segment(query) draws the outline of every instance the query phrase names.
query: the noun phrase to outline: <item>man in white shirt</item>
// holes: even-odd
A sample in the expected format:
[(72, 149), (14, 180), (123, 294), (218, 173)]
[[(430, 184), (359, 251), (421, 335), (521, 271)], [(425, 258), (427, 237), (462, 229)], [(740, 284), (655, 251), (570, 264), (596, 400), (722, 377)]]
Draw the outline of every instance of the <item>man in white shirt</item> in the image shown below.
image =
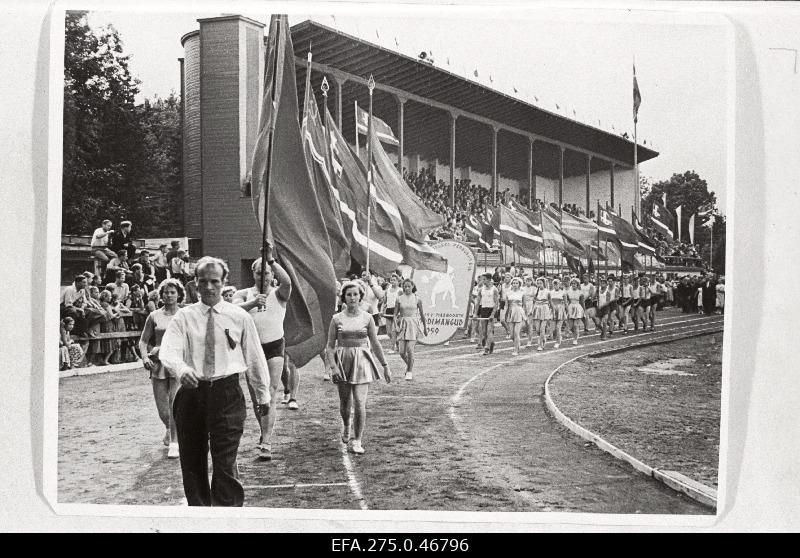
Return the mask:
[(73, 333), (77, 335), (81, 335), (86, 332), (87, 325), (84, 308), (85, 298), (86, 277), (82, 275), (75, 276), (73, 285), (68, 286), (61, 295), (60, 306), (60, 312), (61, 318), (70, 317), (75, 321), (75, 326)]
[[(272, 248), (268, 247), (265, 255), (267, 259), (264, 271), (262, 290), (262, 258), (255, 260), (251, 267), (254, 279), (254, 286), (234, 293), (232, 302), (249, 313), (255, 323), (263, 353), (268, 365), (270, 377), (270, 399), (274, 402), (284, 365), (284, 354), (285, 346), (283, 325), (287, 303), (291, 294), (292, 287), (289, 275), (272, 256)], [(276, 418), (277, 405), (273, 404), (270, 408), (268, 414), (263, 416), (256, 411), (256, 417), (259, 422), (261, 433), (258, 448), (260, 459), (271, 460), (271, 440)], [(290, 396), (287, 402), (292, 410), (299, 409), (296, 400)], [(257, 402), (251, 386), (250, 392), (254, 408), (257, 409)], [(273, 278), (278, 278), (278, 287), (272, 287)]]
[[(255, 394), (259, 413), (266, 415), (270, 407), (269, 376), (266, 360), (261, 349), (255, 324), (247, 312), (235, 305), (222, 300), (221, 293), (228, 275), (227, 265), (220, 259), (205, 257), (200, 260), (196, 270), (200, 302), (179, 309), (164, 334), (159, 353), (160, 360), (181, 385), (172, 404), (176, 423), (184, 490), (189, 506), (243, 506), (244, 490), (238, 479), (236, 460), (246, 414), (245, 402), (238, 375), (245, 372)], [(213, 480), (208, 485), (208, 455), (210, 446), (213, 465)]]
[(96, 258), (104, 263), (108, 262), (110, 258), (116, 258), (116, 253), (108, 247), (109, 238), (115, 231), (111, 229), (112, 225), (111, 221), (106, 219), (102, 221), (102, 226), (94, 230), (91, 242), (91, 247)]

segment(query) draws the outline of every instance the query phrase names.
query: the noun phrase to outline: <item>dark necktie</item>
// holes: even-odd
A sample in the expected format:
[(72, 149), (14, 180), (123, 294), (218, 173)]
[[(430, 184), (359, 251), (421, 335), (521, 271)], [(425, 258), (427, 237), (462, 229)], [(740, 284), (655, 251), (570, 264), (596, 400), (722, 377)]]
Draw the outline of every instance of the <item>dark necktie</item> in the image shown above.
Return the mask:
[(205, 352), (203, 368), (203, 374), (205, 378), (209, 379), (213, 377), (215, 369), (215, 354), (214, 311), (212, 307), (208, 312), (209, 316), (207, 322), (205, 341)]

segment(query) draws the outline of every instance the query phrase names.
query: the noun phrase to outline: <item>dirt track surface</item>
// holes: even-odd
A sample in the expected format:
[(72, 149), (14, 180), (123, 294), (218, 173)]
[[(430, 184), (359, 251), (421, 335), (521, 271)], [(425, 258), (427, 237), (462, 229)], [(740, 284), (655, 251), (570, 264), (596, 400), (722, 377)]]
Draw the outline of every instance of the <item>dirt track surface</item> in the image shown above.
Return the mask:
[[(256, 461), (257, 424), (249, 409), (238, 460), (247, 506), (358, 509), (408, 509), (456, 511), (572, 511), (576, 512), (712, 514), (711, 510), (642, 475), (565, 430), (547, 413), (543, 400), (543, 382), (556, 366), (584, 352), (723, 327), (721, 318), (705, 318), (668, 311), (659, 314), (660, 324), (655, 333), (619, 336), (601, 344), (596, 334), (583, 337), (576, 348), (567, 341), (556, 351), (551, 344), (542, 354), (525, 348), (519, 357), (510, 357), (510, 343), (502, 340), (492, 356), (482, 357), (468, 342), (455, 337), (449, 346), (420, 347), (413, 382), (403, 381), (403, 363), (396, 354), (388, 357), (396, 381), (371, 384), (364, 455), (345, 454), (339, 439), (338, 399), (333, 385), (322, 381), (322, 367), (318, 359), (301, 370), (300, 410), (280, 409), (273, 444), (273, 462)], [(166, 460), (166, 449), (160, 441), (165, 431), (158, 418), (146, 372), (142, 369), (96, 376), (61, 379), (59, 397), (59, 502), (77, 503), (182, 505), (183, 492), (178, 461)], [(355, 498), (356, 489), (363, 495), (363, 502)], [(348, 477), (347, 464), (352, 464), (352, 477)]]

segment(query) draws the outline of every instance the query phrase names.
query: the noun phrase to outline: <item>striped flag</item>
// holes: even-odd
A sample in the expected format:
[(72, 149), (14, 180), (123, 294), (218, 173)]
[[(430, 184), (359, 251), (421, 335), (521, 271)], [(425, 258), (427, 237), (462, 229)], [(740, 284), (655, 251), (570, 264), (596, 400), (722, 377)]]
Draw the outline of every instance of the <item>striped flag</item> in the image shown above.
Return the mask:
[(663, 234), (672, 238), (674, 237), (673, 230), (674, 218), (667, 208), (654, 200), (650, 216), (650, 221), (654, 228)]
[(638, 121), (638, 113), (642, 98), (640, 92), (637, 79), (636, 77), (635, 64), (633, 66), (633, 119), (636, 124)]
[(632, 218), (632, 224), (638, 236), (637, 242), (640, 249), (644, 252), (651, 254), (655, 254), (656, 250), (650, 243), (644, 227), (634, 212), (632, 206), (631, 210)]
[(520, 256), (530, 259), (538, 259), (539, 253), (544, 246), (541, 231), (537, 231), (526, 216), (502, 204), (494, 212), (493, 227), (500, 232), (501, 242), (513, 245)]
[[(330, 112), (326, 107), (326, 121), (330, 139), (331, 160), (333, 171), (334, 194), (339, 201), (343, 227), (350, 237), (352, 257), (362, 265), (366, 264), (367, 242), (366, 234), (367, 226), (367, 207), (368, 195), (367, 173), (363, 164), (343, 137)], [(392, 215), (390, 207), (378, 204), (373, 204), (374, 211), (370, 211), (370, 228), (371, 236), (369, 244), (370, 258), (370, 267), (379, 275), (389, 275), (402, 263), (405, 240), (404, 232), (399, 215)]]
[[(393, 133), (392, 128), (382, 120), (373, 114), (373, 130), (378, 139), (382, 142), (394, 145), (399, 145), (399, 139)], [(356, 105), (356, 125), (358, 133), (368, 136), (369, 120), (369, 113)]]
[(298, 114), (298, 100), (295, 77), (294, 51), (286, 15), (273, 15), (270, 22), (269, 43), (267, 49), (265, 91), (262, 104), (262, 115), (253, 158), (253, 202), (260, 225), (276, 246), (276, 255), (291, 278), (293, 288), (287, 307), (285, 337), (287, 348), (313, 339), (317, 353), (324, 347), (324, 330), (330, 322), (336, 304), (335, 271), (330, 255), (330, 241), (322, 211), (305, 158)]

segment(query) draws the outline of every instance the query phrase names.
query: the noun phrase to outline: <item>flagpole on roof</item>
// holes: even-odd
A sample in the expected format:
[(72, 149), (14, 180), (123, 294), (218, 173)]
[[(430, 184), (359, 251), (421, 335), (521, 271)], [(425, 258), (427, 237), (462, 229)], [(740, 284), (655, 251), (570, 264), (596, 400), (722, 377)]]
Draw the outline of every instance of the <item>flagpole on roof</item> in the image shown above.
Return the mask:
[(272, 162), (274, 133), (277, 116), (277, 107), (275, 107), (277, 67), (281, 49), (280, 34), (280, 18), (275, 19), (275, 47), (273, 51), (275, 56), (273, 63), (272, 74), (272, 81), (270, 87), (273, 110), (268, 138), (266, 165), (264, 177), (264, 186), (262, 194), (264, 201), (263, 223), (262, 230), (262, 241), (260, 249), (261, 261), (261, 278), (259, 288), (260, 293), (264, 291), (264, 285), (266, 265), (266, 254), (265, 249), (267, 242), (268, 221), (269, 207), (269, 186)]
[[(373, 124), (372, 120), (373, 106), (373, 91), (375, 87), (375, 81), (371, 74), (368, 81), (369, 99), (369, 119), (367, 133), (367, 167), (368, 187), (367, 210), (367, 236), (366, 270), (369, 274), (370, 248), (370, 227), (374, 177), (373, 173), (372, 150), (372, 140)], [(356, 137), (358, 137), (358, 130), (356, 126)]]

